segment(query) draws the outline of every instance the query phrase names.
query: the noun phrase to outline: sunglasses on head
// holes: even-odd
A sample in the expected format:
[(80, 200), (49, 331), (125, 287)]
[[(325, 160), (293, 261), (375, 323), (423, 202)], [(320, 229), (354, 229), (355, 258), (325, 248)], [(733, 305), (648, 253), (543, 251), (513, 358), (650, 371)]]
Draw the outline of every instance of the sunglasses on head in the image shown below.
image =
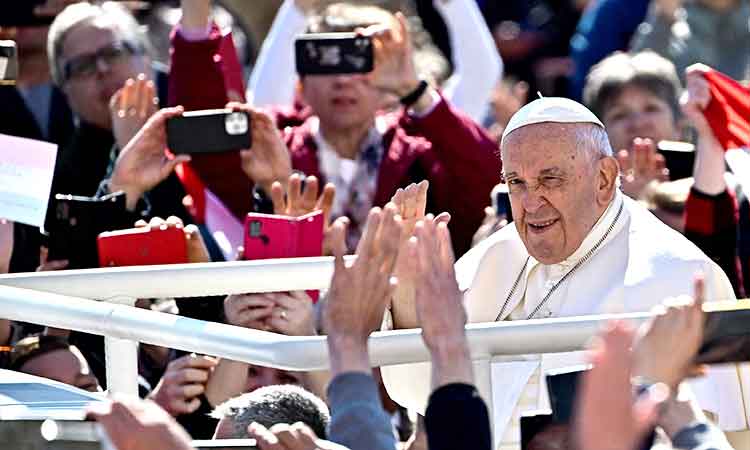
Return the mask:
[(75, 78), (86, 78), (94, 75), (98, 68), (99, 60), (108, 65), (116, 64), (137, 53), (137, 49), (130, 43), (123, 41), (119, 41), (103, 47), (92, 53), (85, 54), (71, 59), (63, 66), (63, 75), (65, 82)]

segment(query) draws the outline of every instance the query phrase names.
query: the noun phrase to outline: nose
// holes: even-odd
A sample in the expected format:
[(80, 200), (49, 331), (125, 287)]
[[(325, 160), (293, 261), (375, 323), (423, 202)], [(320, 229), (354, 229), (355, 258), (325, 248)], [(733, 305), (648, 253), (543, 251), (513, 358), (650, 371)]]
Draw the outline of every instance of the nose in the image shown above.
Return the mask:
[(629, 131), (632, 135), (636, 135), (645, 137), (651, 135), (647, 131), (651, 126), (651, 121), (647, 114), (642, 112), (634, 112), (629, 119), (628, 124)]
[(522, 194), (521, 203), (524, 213), (529, 214), (533, 214), (539, 211), (547, 203), (543, 196), (535, 189), (530, 189)]

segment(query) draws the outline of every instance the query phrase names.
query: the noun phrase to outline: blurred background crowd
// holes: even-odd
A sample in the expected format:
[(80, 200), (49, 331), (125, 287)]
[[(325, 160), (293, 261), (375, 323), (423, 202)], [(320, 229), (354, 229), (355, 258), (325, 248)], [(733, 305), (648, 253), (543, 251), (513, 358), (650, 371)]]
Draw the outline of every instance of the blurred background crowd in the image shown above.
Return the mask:
[[(749, 145), (750, 135), (731, 129), (723, 134), (717, 80), (739, 85), (740, 104), (749, 102), (750, 58), (750, 0), (382, 0), (339, 2), (323, 0), (185, 0), (102, 2), (49, 0), (36, 6), (34, 23), (0, 25), (0, 38), (16, 42), (19, 64), (16, 84), (0, 86), (0, 133), (59, 145), (46, 229), (2, 220), (0, 227), (0, 274), (99, 267), (94, 243), (98, 232), (131, 228), (184, 229), (188, 263), (244, 259), (242, 248), (222, 249), (207, 221), (213, 197), (240, 223), (248, 212), (298, 216), (321, 210), (325, 218), (322, 255), (357, 253), (363, 262), (374, 245), (397, 273), (405, 262), (387, 247), (407, 245), (388, 226), (397, 214), (408, 228), (431, 212), (435, 217), (434, 240), (420, 238), (423, 254), (449, 249), (456, 259), (513, 220), (507, 187), (501, 178), (500, 142), (512, 115), (539, 97), (566, 97), (582, 103), (602, 121), (620, 169), (619, 189), (693, 243), (725, 272), (738, 299), (750, 292), (750, 206), (740, 180), (726, 166), (723, 151)], [(152, 437), (165, 445), (133, 444), (120, 449), (177, 448), (187, 439), (256, 437), (261, 448), (335, 448), (313, 436), (355, 448), (484, 448), (489, 445), (489, 419), (475, 392), (455, 390), (472, 383), (471, 371), (443, 378), (434, 370), (431, 405), (419, 415), (391, 400), (378, 374), (363, 380), (340, 376), (368, 372), (368, 365), (346, 365), (368, 351), (358, 344), (379, 326), (387, 304), (376, 298), (367, 312), (365, 293), (388, 288), (369, 284), (365, 262), (348, 269), (338, 265), (331, 290), (317, 303), (305, 292), (234, 295), (226, 298), (140, 299), (135, 306), (187, 317), (296, 336), (328, 334), (330, 352), (345, 361), (337, 371), (302, 373), (252, 365), (148, 345), (139, 347), (140, 394), (156, 404), (117, 400), (105, 411), (92, 411), (116, 439), (137, 440), (136, 433), (119, 435), (115, 422), (133, 420), (149, 431), (147, 417), (153, 417)], [(633, 360), (665, 365), (667, 387), (675, 391), (698, 347), (685, 344), (685, 355), (665, 362), (652, 343), (670, 335), (678, 348), (700, 327), (686, 319), (696, 308), (694, 303), (668, 309), (630, 346), (633, 330), (619, 323), (604, 331), (591, 359), (596, 366), (579, 394), (581, 424), (568, 448), (605, 449), (636, 448), (656, 421), (655, 403), (672, 402), (659, 423), (661, 444), (682, 448), (732, 448), (695, 404), (650, 388), (633, 403), (628, 378)], [(57, 380), (92, 392), (106, 389), (105, 359), (101, 337), (0, 319), (0, 367)], [(165, 156), (165, 122), (185, 111), (226, 107), (250, 116), (253, 145), (238, 152)], [(375, 69), (368, 75), (297, 76), (294, 58), (294, 37), (311, 32), (356, 32), (371, 35), (375, 43)], [(444, 338), (463, 339), (464, 314), (450, 284), (436, 287), (416, 286), (436, 298), (416, 300), (428, 347), (439, 361)], [(98, 198), (122, 192), (123, 208), (102, 210), (82, 235), (71, 236), (55, 220), (55, 193)], [(434, 258), (422, 262), (441, 268), (443, 277), (456, 278), (451, 265)], [(472, 366), (462, 353), (443, 366)], [(525, 448), (560, 448), (537, 442), (518, 439)], [(428, 281), (426, 271), (412, 268), (419, 283)]]

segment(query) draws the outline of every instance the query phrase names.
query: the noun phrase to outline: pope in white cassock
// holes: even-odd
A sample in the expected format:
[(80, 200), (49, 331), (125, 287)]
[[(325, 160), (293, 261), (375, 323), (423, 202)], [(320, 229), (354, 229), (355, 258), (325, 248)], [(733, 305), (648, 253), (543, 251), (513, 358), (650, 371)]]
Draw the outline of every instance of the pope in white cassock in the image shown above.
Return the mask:
[[(705, 275), (706, 301), (735, 299), (731, 285), (722, 270), (687, 239), (658, 220), (642, 206), (622, 194), (618, 188), (619, 169), (603, 125), (591, 111), (570, 99), (544, 97), (525, 106), (511, 118), (500, 143), (504, 178), (508, 186), (514, 222), (497, 232), (467, 253), (455, 264), (458, 279), (470, 323), (646, 311), (669, 297), (692, 295), (693, 277), (699, 271)], [(546, 401), (541, 376), (546, 370), (583, 362), (580, 352), (571, 354), (522, 357), (520, 361), (494, 364), (492, 381), (494, 433), (503, 448), (517, 448), (519, 440), (518, 417), (525, 410), (540, 409)], [(736, 366), (710, 368), (709, 376), (691, 384), (703, 408), (715, 414), (724, 430), (748, 429)], [(402, 405), (423, 411), (430, 391), (429, 363), (382, 367), (383, 380), (391, 397)], [(417, 327), (413, 304), (406, 298), (396, 296), (391, 306), (391, 316), (385, 320), (395, 328)]]

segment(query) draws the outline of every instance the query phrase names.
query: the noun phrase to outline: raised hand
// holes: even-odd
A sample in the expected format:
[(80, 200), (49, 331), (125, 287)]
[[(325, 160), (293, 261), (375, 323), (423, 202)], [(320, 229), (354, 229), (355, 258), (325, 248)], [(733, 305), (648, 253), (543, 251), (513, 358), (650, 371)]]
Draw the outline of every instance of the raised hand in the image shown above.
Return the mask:
[(663, 182), (669, 180), (669, 174), (664, 156), (657, 152), (656, 144), (650, 138), (634, 138), (631, 150), (620, 150), (617, 155), (622, 175), (621, 180), (621, 187), (623, 192), (630, 197), (637, 200), (642, 198), (651, 182)]
[(317, 177), (313, 176), (308, 176), (305, 180), (304, 191), (302, 188), (302, 176), (298, 174), (292, 174), (288, 179), (286, 196), (282, 183), (278, 181), (274, 182), (271, 188), (271, 197), (273, 204), (275, 214), (297, 217), (319, 210), (323, 212), (327, 229), (335, 195), (335, 186), (331, 183), (327, 183), (318, 198), (319, 186)]
[(113, 132), (117, 144), (120, 149), (124, 148), (149, 119), (158, 110), (158, 100), (154, 83), (143, 74), (139, 74), (136, 80), (128, 79), (123, 87), (114, 94), (110, 101), (110, 111), (112, 118)]
[(115, 192), (121, 190), (127, 194), (126, 202), (129, 210), (133, 210), (141, 196), (153, 188), (168, 177), (179, 163), (190, 161), (190, 155), (178, 155), (172, 158), (166, 154), (166, 122), (169, 118), (178, 116), (183, 113), (182, 107), (163, 109), (154, 114), (122, 150), (117, 159), (110, 183), (110, 191)]
[(614, 323), (598, 338), (588, 357), (595, 367), (584, 376), (577, 402), (575, 428), (577, 447), (583, 450), (633, 450), (656, 421), (658, 414), (658, 407), (668, 398), (669, 390), (665, 385), (656, 385), (634, 403), (631, 382), (632, 357), (630, 350), (634, 333), (630, 327), (621, 323)]
[(425, 221), (421, 221), (416, 224), (414, 236), (409, 239), (405, 272), (420, 287), (416, 290), (415, 301), (417, 320), (422, 329), (423, 340), (432, 353), (433, 371), (433, 388), (450, 383), (473, 383), (472, 366), (464, 329), (467, 318), (456, 279), (454, 267), (455, 262), (450, 235), (446, 223), (434, 223), (429, 215)]
[(231, 102), (226, 106), (236, 111), (244, 111), (250, 115), (251, 121), (252, 147), (240, 152), (242, 168), (246, 175), (263, 189), (267, 193), (271, 193), (273, 182), (278, 181), (284, 186), (292, 173), (291, 160), (289, 152), (272, 118), (264, 112), (255, 109), (246, 104)]
[(407, 242), (412, 235), (416, 224), (420, 221), (428, 220), (437, 223), (448, 223), (452, 217), (447, 213), (443, 213), (436, 217), (430, 216), (426, 220), (425, 215), (429, 182), (425, 180), (417, 184), (413, 183), (403, 189), (399, 188), (390, 201), (397, 207), (403, 223), (403, 231), (401, 236), (399, 258), (396, 265), (395, 274), (399, 280), (398, 285), (394, 294), (393, 309), (392, 308), (394, 322), (398, 328), (413, 328), (418, 326), (414, 308), (415, 282), (411, 277), (411, 272), (404, 267), (408, 261)]
[(168, 364), (166, 371), (154, 390), (147, 397), (152, 400), (173, 416), (189, 414), (197, 410), (200, 406), (199, 396), (204, 393), (213, 369), (217, 364), (216, 359), (190, 354), (174, 360)]
[(197, 226), (192, 224), (184, 226), (182, 220), (175, 216), (171, 216), (164, 220), (159, 217), (154, 217), (148, 223), (144, 220), (140, 220), (135, 223), (135, 228), (143, 228), (147, 227), (151, 229), (158, 229), (164, 226), (171, 228), (182, 228), (185, 234), (187, 249), (188, 262), (193, 263), (201, 263), (210, 262), (210, 258), (208, 250)]
[(323, 311), (323, 325), (328, 334), (328, 341), (331, 358), (331, 370), (333, 375), (349, 370), (364, 371), (369, 373), (369, 358), (367, 352), (367, 341), (371, 332), (379, 327), (385, 310), (394, 288), (391, 278), (397, 258), (402, 226), (395, 205), (389, 203), (383, 210), (372, 208), (367, 221), (365, 232), (357, 247), (357, 258), (351, 265), (347, 265), (343, 258), (347, 248), (345, 240), (348, 221), (344, 218), (337, 219), (332, 228), (332, 244), (335, 261), (334, 274)]
[(102, 425), (111, 441), (118, 450), (150, 450), (157, 447), (161, 450), (192, 450), (191, 438), (181, 426), (161, 408), (151, 401), (125, 397), (116, 397), (114, 400), (92, 404), (87, 413), (87, 417), (97, 421)]
[(679, 384), (690, 372), (696, 355), (702, 343), (705, 317), (702, 308), (704, 298), (705, 282), (702, 276), (697, 276), (694, 282), (694, 298), (678, 298), (656, 308), (654, 318), (642, 327), (633, 349), (634, 361), (634, 374), (650, 381), (663, 383), (675, 390)]
[(694, 64), (685, 69), (686, 85), (686, 89), (680, 99), (681, 108), (683, 113), (693, 127), (697, 130), (700, 135), (707, 133), (713, 134), (703, 112), (710, 103), (712, 96), (708, 82), (703, 74), (711, 69), (703, 64)]
[[(374, 49), (374, 69), (368, 76), (372, 85), (384, 93), (401, 98), (407, 95), (416, 89), (420, 83), (413, 60), (413, 48), (406, 17), (400, 11), (396, 16), (396, 20), (391, 23), (374, 25), (357, 31), (361, 34), (371, 36)], [(423, 95), (412, 107), (419, 112), (431, 104), (430, 95)]]

